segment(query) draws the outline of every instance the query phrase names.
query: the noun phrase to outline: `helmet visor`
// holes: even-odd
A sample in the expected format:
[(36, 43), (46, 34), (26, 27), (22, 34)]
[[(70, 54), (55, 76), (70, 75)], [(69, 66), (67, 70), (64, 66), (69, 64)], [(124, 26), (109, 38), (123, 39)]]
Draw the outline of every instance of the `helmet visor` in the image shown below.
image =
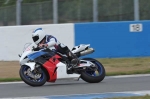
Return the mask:
[(39, 38), (39, 36), (36, 36), (32, 37), (34, 42), (36, 42)]

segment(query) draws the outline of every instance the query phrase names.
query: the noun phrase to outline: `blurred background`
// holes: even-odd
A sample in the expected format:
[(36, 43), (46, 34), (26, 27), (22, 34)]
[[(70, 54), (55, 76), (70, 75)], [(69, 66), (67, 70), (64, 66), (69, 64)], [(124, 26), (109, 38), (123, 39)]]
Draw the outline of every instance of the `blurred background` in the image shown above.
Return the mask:
[[(83, 44), (89, 44), (95, 49), (95, 53), (85, 56), (86, 57), (90, 57), (98, 59), (105, 67), (108, 75), (138, 74), (150, 73), (150, 27), (150, 0), (0, 0), (0, 34), (1, 32), (0, 41), (1, 49), (0, 56), (0, 81), (5, 81), (1, 78), (19, 78), (18, 72), (20, 68), (18, 60), (19, 59), (18, 54), (21, 54), (24, 44), (33, 41), (31, 34), (34, 29), (41, 27), (51, 35), (54, 35), (61, 42), (71, 48), (76, 45)], [(63, 24), (65, 23), (71, 23), (69, 24)], [(21, 25), (27, 25), (25, 26), (19, 26)], [(7, 27), (1, 27), (5, 25)], [(145, 21), (138, 21), (143, 20)]]
[(149, 12), (150, 6), (150, 0), (0, 0), (0, 26), (21, 25), (45, 24), (62, 23), (70, 23), (91, 22), (100, 22), (115, 21), (119, 21), (148, 20), (150, 19), (150, 10)]

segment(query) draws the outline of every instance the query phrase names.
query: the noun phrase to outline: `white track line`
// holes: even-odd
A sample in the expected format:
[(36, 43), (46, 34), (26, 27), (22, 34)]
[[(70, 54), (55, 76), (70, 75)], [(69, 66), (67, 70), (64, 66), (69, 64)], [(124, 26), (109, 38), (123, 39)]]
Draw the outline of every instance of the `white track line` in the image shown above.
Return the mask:
[(1, 99), (48, 99), (50, 98), (38, 97), (18, 97), (14, 98), (0, 98)]
[(113, 76), (106, 76), (105, 80), (106, 79), (113, 78), (125, 78), (138, 77), (146, 77), (150, 76), (150, 74), (138, 74), (134, 75), (125, 75)]
[(25, 83), (22, 81), (18, 82), (1, 82), (0, 84), (14, 84)]

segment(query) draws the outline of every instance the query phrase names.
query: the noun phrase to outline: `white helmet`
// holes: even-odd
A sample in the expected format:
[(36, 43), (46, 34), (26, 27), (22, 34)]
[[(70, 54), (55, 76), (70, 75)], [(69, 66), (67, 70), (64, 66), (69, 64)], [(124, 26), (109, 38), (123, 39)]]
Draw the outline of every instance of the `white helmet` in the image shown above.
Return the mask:
[(38, 45), (44, 38), (46, 35), (44, 31), (43, 32), (42, 28), (38, 28), (34, 30), (32, 34), (32, 38), (36, 45), (37, 44)]

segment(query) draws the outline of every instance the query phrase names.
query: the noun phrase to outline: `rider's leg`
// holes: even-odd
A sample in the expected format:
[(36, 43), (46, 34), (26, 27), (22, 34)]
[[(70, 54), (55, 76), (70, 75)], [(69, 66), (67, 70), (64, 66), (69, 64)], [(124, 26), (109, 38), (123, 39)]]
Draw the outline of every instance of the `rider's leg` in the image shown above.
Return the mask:
[(59, 44), (58, 47), (58, 51), (59, 49), (61, 53), (62, 52), (67, 55), (69, 59), (71, 62), (71, 64), (75, 66), (78, 65), (79, 61), (77, 56), (72, 53), (68, 47), (63, 44)]

